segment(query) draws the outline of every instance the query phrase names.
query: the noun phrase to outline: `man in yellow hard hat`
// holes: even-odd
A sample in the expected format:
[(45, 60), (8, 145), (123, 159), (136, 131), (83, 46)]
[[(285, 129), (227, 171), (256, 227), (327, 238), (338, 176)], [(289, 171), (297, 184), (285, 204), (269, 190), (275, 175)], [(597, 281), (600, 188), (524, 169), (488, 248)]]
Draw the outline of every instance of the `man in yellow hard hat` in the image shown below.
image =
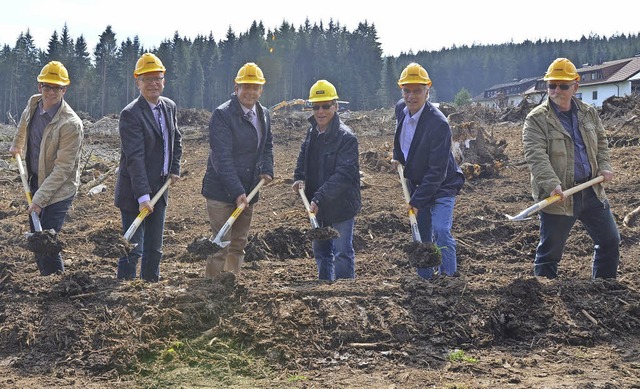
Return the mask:
[[(440, 275), (453, 276), (457, 274), (456, 242), (451, 233), (455, 199), (464, 183), (464, 176), (451, 151), (452, 135), (448, 121), (441, 111), (428, 101), (429, 93), (432, 82), (427, 72), (420, 64), (411, 63), (402, 72), (398, 82), (403, 98), (396, 104), (395, 111), (397, 119), (392, 163), (396, 169), (399, 164), (404, 165), (404, 174), (411, 194), (409, 205), (416, 215), (419, 231), (423, 242), (432, 242), (442, 251), (442, 264), (436, 269)], [(435, 269), (429, 267), (419, 267), (417, 271), (419, 276), (428, 279), (432, 278)]]
[(312, 245), (320, 280), (333, 281), (337, 279), (355, 279), (355, 252), (353, 246), (353, 234), (355, 218), (361, 207), (358, 141), (356, 136), (350, 128), (340, 120), (338, 113), (338, 96), (335, 86), (326, 80), (319, 80), (310, 89), (309, 102), (312, 103), (313, 115), (309, 120), (311, 125), (301, 146), (294, 175), (293, 190), (297, 193), (303, 184), (306, 198), (310, 200), (310, 211), (314, 213), (320, 226), (333, 228), (340, 235), (332, 239), (314, 239)]
[[(27, 214), (35, 212), (39, 215), (41, 225), (44, 230), (53, 229), (58, 233), (61, 229), (67, 214), (80, 183), (79, 163), (83, 138), (83, 125), (81, 120), (63, 98), (71, 81), (64, 65), (57, 61), (51, 61), (44, 66), (37, 77), (39, 94), (32, 95), (22, 115), (10, 151), (13, 156), (19, 155), (25, 157), (30, 190), (33, 195)], [(42, 275), (48, 275), (65, 271), (61, 253), (54, 255), (35, 253), (36, 263)], [(34, 232), (33, 222), (31, 227)]]
[(139, 214), (144, 211), (149, 213), (129, 241), (135, 245), (128, 255), (121, 257), (118, 262), (117, 279), (135, 279), (138, 263), (140, 261), (140, 278), (149, 282), (157, 282), (160, 278), (160, 263), (162, 256), (163, 233), (166, 210), (168, 202), (168, 191), (164, 191), (154, 205), (152, 199), (170, 179), (171, 185), (179, 179), (182, 150), (181, 134), (177, 125), (177, 106), (172, 100), (162, 95), (165, 84), (166, 69), (160, 59), (152, 53), (145, 53), (138, 59), (133, 73), (140, 95), (121, 111), (119, 121), (119, 130), (121, 141), (120, 163), (115, 191), (115, 204), (121, 211), (123, 233), (127, 231)]
[(576, 221), (580, 221), (593, 240), (594, 248), (592, 278), (613, 278), (617, 276), (620, 236), (601, 182), (569, 196), (563, 191), (599, 176), (603, 177), (605, 183), (614, 179), (605, 131), (596, 109), (576, 98), (580, 77), (574, 64), (568, 58), (556, 58), (549, 67), (543, 79), (547, 82), (548, 99), (527, 114), (523, 129), (524, 154), (530, 169), (533, 198), (537, 201), (556, 195), (560, 196), (560, 200), (546, 207), (539, 213), (540, 223), (540, 241), (537, 247), (534, 264), (534, 275), (555, 279), (558, 274), (558, 267), (569, 234)]
[(247, 196), (262, 179), (267, 184), (272, 180), (274, 173), (271, 121), (268, 109), (261, 105), (259, 101), (266, 81), (262, 71), (256, 63), (248, 62), (240, 68), (235, 79), (235, 90), (230, 99), (214, 110), (209, 127), (210, 152), (201, 192), (206, 199), (207, 210), (214, 237), (220, 231), (235, 209), (244, 207), (243, 211), (238, 215), (229, 231), (222, 237), (222, 241), (230, 243), (209, 257), (205, 269), (205, 277), (211, 279), (218, 277), (223, 270), (239, 274), (244, 258), (244, 250), (248, 242), (248, 236), (254, 208), (258, 195), (249, 200)]

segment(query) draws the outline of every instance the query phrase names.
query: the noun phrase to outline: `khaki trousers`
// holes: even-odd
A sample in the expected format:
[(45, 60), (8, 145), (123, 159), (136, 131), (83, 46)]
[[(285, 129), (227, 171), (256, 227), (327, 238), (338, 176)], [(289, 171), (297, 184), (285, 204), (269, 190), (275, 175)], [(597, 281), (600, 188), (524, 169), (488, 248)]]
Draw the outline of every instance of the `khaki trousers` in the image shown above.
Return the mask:
[[(208, 257), (205, 270), (205, 278), (213, 279), (219, 275), (223, 271), (230, 271), (239, 275), (244, 256), (244, 249), (248, 242), (248, 236), (254, 207), (251, 204), (240, 213), (229, 231), (222, 237), (221, 241), (231, 241), (229, 245)], [(219, 232), (222, 227), (236, 208), (235, 204), (231, 204), (215, 200), (207, 199), (207, 210), (212, 230), (214, 236)]]

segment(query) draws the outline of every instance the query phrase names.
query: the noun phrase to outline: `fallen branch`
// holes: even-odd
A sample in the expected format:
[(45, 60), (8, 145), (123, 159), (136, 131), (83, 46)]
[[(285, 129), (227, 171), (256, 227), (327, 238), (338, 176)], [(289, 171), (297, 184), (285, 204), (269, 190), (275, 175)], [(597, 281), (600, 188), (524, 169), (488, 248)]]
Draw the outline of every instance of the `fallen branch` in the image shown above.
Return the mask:
[(591, 321), (594, 325), (598, 325), (598, 324), (597, 320), (586, 311), (587, 310), (582, 309), (581, 311), (585, 317)]
[(640, 206), (639, 206), (625, 216), (623, 220), (623, 225), (628, 226), (626, 227), (631, 227), (635, 226), (640, 213)]

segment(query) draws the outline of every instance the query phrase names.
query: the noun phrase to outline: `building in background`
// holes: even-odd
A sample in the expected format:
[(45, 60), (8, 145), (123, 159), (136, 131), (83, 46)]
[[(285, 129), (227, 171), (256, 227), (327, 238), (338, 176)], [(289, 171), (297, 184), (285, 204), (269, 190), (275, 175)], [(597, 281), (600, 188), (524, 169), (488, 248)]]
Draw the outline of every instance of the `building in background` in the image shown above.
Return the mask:
[[(640, 54), (633, 57), (610, 61), (597, 65), (586, 64), (576, 70), (580, 75), (580, 85), (576, 97), (587, 103), (600, 108), (604, 100), (613, 96), (621, 97), (633, 94), (640, 94)], [(509, 83), (496, 85), (486, 90), (472, 100), (483, 106), (502, 109), (517, 106), (526, 98), (530, 104), (538, 104), (545, 98), (547, 93), (546, 82), (541, 78), (529, 78)]]

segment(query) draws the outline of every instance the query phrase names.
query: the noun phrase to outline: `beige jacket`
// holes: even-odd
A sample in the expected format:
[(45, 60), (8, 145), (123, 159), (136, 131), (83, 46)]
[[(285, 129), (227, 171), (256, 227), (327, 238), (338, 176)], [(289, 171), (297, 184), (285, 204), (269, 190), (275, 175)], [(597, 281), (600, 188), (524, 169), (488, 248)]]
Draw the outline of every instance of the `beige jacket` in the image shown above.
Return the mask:
[[(534, 200), (539, 201), (550, 196), (551, 191), (559, 184), (564, 191), (574, 185), (574, 141), (564, 128), (548, 100), (532, 110), (526, 117), (523, 130), (523, 137), (524, 155), (531, 171), (531, 178), (532, 192)], [(613, 171), (610, 161), (607, 139), (604, 128), (595, 108), (573, 97), (578, 109), (577, 116), (582, 137), (584, 141), (592, 173), (591, 178), (595, 178), (598, 172), (602, 170)], [(571, 195), (566, 201), (555, 203), (544, 209), (546, 213), (573, 216), (573, 199)], [(604, 188), (601, 184), (597, 184), (592, 187), (601, 202), (606, 200)]]
[[(69, 105), (63, 100), (59, 110), (44, 130), (40, 150), (39, 160), (37, 171), (39, 188), (31, 200), (40, 207), (45, 207), (75, 195), (80, 183), (80, 175), (79, 166), (83, 136), (83, 125), (81, 120)], [(28, 135), (28, 126), (41, 98), (40, 93), (31, 97), (21, 116), (17, 132), (13, 141), (13, 147), (21, 148), (24, 156), (28, 155), (27, 145)]]

